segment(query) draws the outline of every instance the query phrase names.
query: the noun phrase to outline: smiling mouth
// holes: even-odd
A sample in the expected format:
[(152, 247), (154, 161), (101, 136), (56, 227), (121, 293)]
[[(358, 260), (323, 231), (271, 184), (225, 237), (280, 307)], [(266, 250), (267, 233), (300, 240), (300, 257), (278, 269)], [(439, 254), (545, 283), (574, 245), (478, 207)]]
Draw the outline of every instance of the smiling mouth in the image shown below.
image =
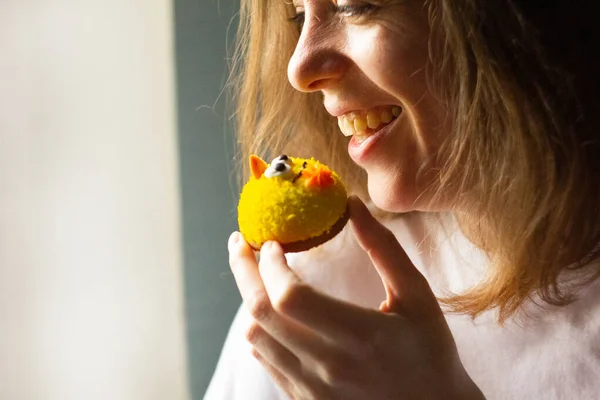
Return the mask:
[(401, 114), (402, 110), (399, 106), (392, 105), (388, 106), (384, 106), (362, 111), (351, 112), (338, 117), (338, 125), (341, 131), (344, 136), (354, 136), (356, 141), (361, 143), (381, 129), (389, 124)]

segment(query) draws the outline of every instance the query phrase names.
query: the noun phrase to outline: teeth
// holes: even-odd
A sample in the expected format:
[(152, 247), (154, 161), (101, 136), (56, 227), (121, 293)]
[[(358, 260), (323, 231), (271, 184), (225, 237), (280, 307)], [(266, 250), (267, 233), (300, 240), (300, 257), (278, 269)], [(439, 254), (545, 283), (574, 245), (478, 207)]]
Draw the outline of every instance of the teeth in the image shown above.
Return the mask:
[(370, 135), (366, 134), (356, 134), (354, 136), (356, 140), (359, 144), (363, 142), (367, 139), (368, 139)]
[(387, 110), (385, 110), (381, 112), (381, 119), (383, 123), (390, 123), (393, 118), (393, 116), (391, 112)]
[(351, 136), (356, 135), (358, 142), (363, 141), (373, 134), (373, 131), (381, 127), (382, 124), (388, 124), (402, 113), (402, 109), (397, 106), (390, 106), (392, 107), (380, 108), (367, 111), (366, 116), (357, 112), (352, 112), (338, 118), (338, 125), (344, 136)]
[(338, 125), (342, 133), (346, 136), (351, 136), (355, 135), (357, 140), (360, 142), (365, 140), (372, 135), (374, 130), (381, 127), (382, 124), (387, 124), (400, 115), (402, 111), (400, 107), (396, 106), (388, 106), (388, 107), (369, 110), (366, 114), (357, 112), (349, 113), (343, 116), (338, 117)]
[(351, 136), (355, 134), (356, 132), (353, 124), (349, 119), (345, 118), (343, 118), (343, 127), (342, 131), (345, 136)]
[(367, 123), (365, 120), (361, 118), (355, 117), (354, 122), (354, 128), (356, 132), (362, 132), (366, 130), (367, 128)]
[(348, 136), (345, 134), (344, 123), (344, 119), (340, 118), (338, 118), (338, 126), (340, 130), (344, 135), (344, 136)]
[(374, 129), (378, 127), (380, 125), (381, 121), (380, 117), (379, 117), (378, 113), (371, 111), (370, 110), (367, 114), (367, 124), (370, 129)]

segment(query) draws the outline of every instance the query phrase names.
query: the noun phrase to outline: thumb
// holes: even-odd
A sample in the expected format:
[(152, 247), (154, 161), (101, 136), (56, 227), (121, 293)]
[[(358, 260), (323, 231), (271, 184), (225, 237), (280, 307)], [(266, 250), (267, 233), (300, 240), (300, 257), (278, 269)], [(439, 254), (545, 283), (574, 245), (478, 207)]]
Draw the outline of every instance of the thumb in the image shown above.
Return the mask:
[(425, 279), (413, 264), (391, 231), (374, 218), (363, 202), (357, 196), (351, 196), (348, 200), (348, 204), (351, 225), (355, 236), (359, 244), (368, 255), (381, 278), (386, 289), (387, 299), (380, 305), (380, 310), (386, 312), (399, 312), (416, 306), (421, 309), (425, 304), (415, 304), (433, 300), (437, 308), (437, 302)]

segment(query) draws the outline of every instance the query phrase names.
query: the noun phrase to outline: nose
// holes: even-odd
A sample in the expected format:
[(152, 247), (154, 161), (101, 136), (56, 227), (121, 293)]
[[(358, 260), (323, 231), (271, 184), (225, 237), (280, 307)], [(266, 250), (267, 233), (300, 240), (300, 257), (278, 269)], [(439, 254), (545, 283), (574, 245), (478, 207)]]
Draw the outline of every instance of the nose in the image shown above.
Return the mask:
[(312, 92), (326, 89), (340, 80), (347, 72), (349, 65), (349, 60), (338, 50), (343, 47), (343, 40), (337, 32), (332, 32), (329, 24), (324, 24), (316, 18), (310, 21), (307, 19), (297, 45), (288, 65), (288, 79), (294, 88), (303, 92)]

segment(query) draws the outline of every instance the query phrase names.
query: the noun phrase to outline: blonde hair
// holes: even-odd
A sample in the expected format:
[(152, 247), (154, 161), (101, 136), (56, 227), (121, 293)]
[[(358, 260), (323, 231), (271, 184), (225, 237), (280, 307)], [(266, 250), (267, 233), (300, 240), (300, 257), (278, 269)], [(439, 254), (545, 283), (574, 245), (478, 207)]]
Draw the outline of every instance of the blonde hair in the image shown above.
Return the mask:
[[(558, 283), (563, 270), (585, 267), (599, 255), (600, 159), (596, 97), (598, 91), (597, 64), (590, 65), (589, 57), (598, 36), (597, 31), (586, 50), (574, 45), (577, 35), (593, 26), (592, 21), (580, 21), (586, 16), (585, 0), (574, 9), (564, 0), (529, 9), (525, 0), (431, 0), (423, 2), (429, 14), (430, 30), (430, 59), (427, 68), (429, 85), (445, 106), (454, 123), (453, 131), (438, 153), (444, 164), (438, 176), (440, 189), (434, 199), (450, 192), (456, 194), (455, 214), (468, 237), (488, 253), (491, 261), (486, 281), (468, 291), (441, 300), (453, 310), (475, 316), (489, 309), (498, 308), (500, 322), (514, 314), (524, 301), (536, 294), (549, 304), (563, 305), (574, 299), (574, 291)], [(237, 47), (232, 67), (240, 161), (244, 164), (248, 154), (254, 152), (269, 156), (286, 152), (323, 159), (342, 174), (353, 192), (365, 195), (365, 174), (350, 162), (335, 120), (324, 111), (319, 93), (299, 93), (288, 83), (286, 69), (298, 39), (297, 28), (285, 20), (295, 12), (285, 1), (244, 0), (241, 7)], [(581, 275), (582, 284), (597, 279), (600, 269)]]

